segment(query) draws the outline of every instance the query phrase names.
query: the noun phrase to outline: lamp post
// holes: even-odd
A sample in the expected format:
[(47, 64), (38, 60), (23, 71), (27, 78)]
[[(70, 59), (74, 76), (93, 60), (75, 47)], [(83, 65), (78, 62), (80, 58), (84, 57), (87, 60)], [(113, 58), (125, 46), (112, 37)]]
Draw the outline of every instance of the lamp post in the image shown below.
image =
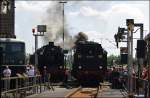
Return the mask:
[[(68, 2), (64, 1), (61, 1), (58, 3), (62, 4), (62, 23), (63, 35), (63, 49), (65, 49), (64, 46), (64, 31), (65, 33), (64, 24), (65, 26), (64, 20), (65, 22), (64, 16), (65, 12), (64, 14), (64, 4)], [(64, 56), (64, 61), (66, 58), (64, 54)], [(65, 67), (66, 69), (66, 66)]]
[(65, 21), (64, 16), (65, 12), (64, 14), (64, 4), (68, 2), (65, 1), (61, 1), (58, 3), (61, 3), (63, 8), (62, 9), (62, 23), (63, 35), (63, 50), (64, 48), (64, 30), (65, 32), (64, 27), (65, 23), (63, 22)]

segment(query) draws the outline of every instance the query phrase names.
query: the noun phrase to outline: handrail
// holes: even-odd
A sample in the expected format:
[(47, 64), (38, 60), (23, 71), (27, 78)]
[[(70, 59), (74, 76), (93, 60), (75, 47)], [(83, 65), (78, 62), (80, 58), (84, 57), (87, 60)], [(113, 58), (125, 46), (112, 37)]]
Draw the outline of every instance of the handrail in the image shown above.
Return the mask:
[[(9, 84), (11, 83), (15, 83), (13, 84), (15, 85), (13, 89), (10, 89), (4, 86), (4, 88), (0, 88), (3, 89), (4, 89), (1, 94), (1, 96), (4, 96), (4, 98), (8, 96), (7, 95), (9, 96), (8, 92), (9, 93), (17, 94), (15, 96), (19, 95), (18, 94), (21, 96), (19, 97), (24, 96), (25, 96), (29, 93), (25, 92), (28, 91), (32, 90), (32, 93), (40, 93), (48, 89), (46, 89), (47, 84), (46, 86), (47, 82), (45, 81), (44, 83), (42, 80), (42, 76), (40, 75), (33, 76), (21, 75), (20, 74), (16, 77), (7, 77), (1, 78), (1, 81), (5, 81), (3, 82), (7, 84), (7, 82), (4, 82), (9, 80), (10, 81)], [(22, 95), (21, 95), (18, 93), (20, 93), (23, 92), (25, 93)], [(14, 80), (14, 82), (11, 82), (11, 80)], [(49, 80), (48, 83), (50, 82)]]
[(0, 79), (2, 80), (6, 80), (11, 79), (9, 80), (14, 79), (20, 79), (29, 78), (40, 77), (42, 75), (30, 76), (24, 76), (22, 74), (20, 78), (20, 76), (12, 77), (5, 77)]
[[(145, 98), (150, 98), (148, 96), (149, 92), (147, 92), (149, 88), (148, 89), (148, 85), (150, 85), (149, 81), (147, 80), (149, 79), (142, 79), (141, 77), (133, 76), (132, 75), (132, 80), (133, 78), (134, 82), (132, 85), (134, 88), (133, 89), (133, 93), (138, 95), (141, 94), (145, 96)], [(128, 88), (127, 84), (123, 84), (124, 89), (128, 91), (127, 86)]]
[(148, 79), (143, 79), (138, 77), (132, 76), (132, 78), (138, 79), (143, 81), (148, 82)]
[(1, 92), (3, 95), (5, 93), (14, 92), (18, 90), (21, 90), (34, 87), (38, 86), (40, 85), (35, 85), (31, 86), (23, 87), (17, 89), (13, 89), (6, 91)]

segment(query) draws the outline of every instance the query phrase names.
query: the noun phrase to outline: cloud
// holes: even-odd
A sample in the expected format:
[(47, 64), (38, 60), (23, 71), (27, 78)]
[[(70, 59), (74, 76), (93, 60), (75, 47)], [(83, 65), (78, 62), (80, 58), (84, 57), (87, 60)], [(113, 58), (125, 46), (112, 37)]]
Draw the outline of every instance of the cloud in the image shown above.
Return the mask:
[(93, 8), (88, 6), (88, 7), (83, 6), (80, 10), (80, 14), (82, 14), (84, 16), (99, 16), (99, 14), (102, 14), (100, 12), (95, 9), (93, 9)]
[(124, 4), (114, 4), (114, 6), (113, 4), (111, 8), (110, 6), (110, 9), (104, 11), (100, 11), (97, 9), (95, 9), (90, 6), (82, 6), (79, 11), (74, 12), (70, 12), (69, 15), (73, 16), (77, 16), (81, 15), (87, 17), (85, 16), (94, 17), (98, 17), (100, 19), (106, 19), (113, 15), (120, 14), (120, 15), (122, 14), (127, 16), (128, 15), (132, 17), (140, 19), (144, 18), (144, 16), (140, 9), (138, 8), (132, 7), (130, 7), (134, 5)]
[[(69, 30), (72, 35), (81, 31), (85, 32), (89, 37), (89, 40), (93, 40), (100, 43), (101, 43), (102, 40), (102, 46), (107, 49), (108, 53), (110, 54), (114, 53), (118, 53), (117, 51), (119, 50), (115, 49), (111, 49), (110, 47), (116, 48), (115, 47), (107, 41), (101, 38), (115, 39), (113, 37), (114, 35), (117, 31), (118, 26), (122, 26), (122, 24), (125, 24), (125, 19), (130, 18), (134, 18), (136, 23), (137, 19), (141, 19), (137, 21), (143, 23), (147, 25), (147, 29), (149, 26), (149, 17), (147, 16), (149, 12), (147, 5), (142, 4), (141, 1), (138, 5), (133, 2), (134, 4), (123, 2), (119, 3), (113, 2), (110, 5), (110, 2), (91, 2), (87, 3), (86, 1), (84, 2), (73, 2), (71, 5), (69, 1), (65, 6), (65, 14), (67, 19), (66, 24), (68, 24), (68, 26)], [(16, 1), (16, 16), (19, 16), (15, 19), (21, 23), (17, 25), (16, 29), (21, 26), (23, 20), (25, 21), (23, 24), (25, 25), (38, 24), (39, 24), (41, 19), (42, 21), (45, 16), (46, 18), (47, 12), (47, 8), (54, 7), (51, 5), (55, 2), (53, 1), (37, 1), (39, 2), (31, 1)], [(31, 22), (25, 24), (25, 23), (27, 21), (32, 21), (32, 23), (29, 23)], [(26, 27), (25, 29), (31, 28), (33, 26), (28, 26), (28, 28)], [(22, 28), (21, 32), (25, 31)], [(24, 18), (28, 18), (27, 19), (22, 19)], [(54, 24), (55, 22), (53, 18)], [(55, 27), (58, 28), (58, 26)]]
[(15, 3), (16, 9), (21, 11), (24, 10), (28, 11), (32, 12), (30, 11), (35, 12), (40, 12), (38, 11), (42, 12), (47, 10), (46, 9), (48, 8), (48, 5), (49, 7), (52, 2), (48, 1), (37, 1), (39, 2), (31, 1), (16, 1)]
[[(123, 13), (121, 14), (127, 14), (132, 16), (136, 18), (144, 18), (144, 16), (140, 9), (138, 8), (133, 7), (133, 5), (123, 4), (119, 4), (112, 6), (112, 8), (110, 12), (107, 13), (111, 13), (115, 12), (116, 14), (119, 13), (117, 14), (121, 13), (119, 14)], [(131, 8), (131, 6), (132, 6), (132, 7)]]
[(74, 16), (82, 15), (83, 16), (89, 16), (94, 17), (92, 16), (97, 16), (101, 15), (101, 11), (100, 13), (97, 9), (93, 9), (92, 7), (88, 6), (82, 6), (79, 11), (73, 12), (69, 12), (69, 15)]
[(100, 32), (96, 31), (92, 30), (94, 31), (85, 31), (85, 32), (88, 36), (89, 40), (101, 39), (100, 38), (104, 35)]
[[(95, 41), (101, 43), (102, 43), (102, 45), (109, 53), (110, 54), (119, 54), (119, 50), (114, 46), (115, 42), (110, 43), (109, 41), (105, 40), (105, 38), (112, 39), (113, 39), (114, 42), (114, 35), (117, 31), (118, 26), (123, 26), (123, 27), (127, 24), (125, 23), (127, 18), (131, 18), (135, 19), (135, 22), (139, 22), (144, 23), (144, 27), (146, 25), (150, 25), (146, 22), (150, 19), (147, 17), (147, 13), (150, 11), (146, 8), (148, 8), (148, 6), (142, 3), (143, 4), (131, 4), (131, 2), (127, 2), (129, 3), (115, 3), (110, 6), (109, 7), (108, 9), (104, 10), (98, 10), (102, 8), (96, 7), (98, 8), (88, 5), (90, 6), (86, 5), (80, 6), (79, 10), (77, 10), (69, 12), (69, 17), (73, 17), (72, 20), (78, 20), (79, 23), (78, 24), (76, 23), (77, 26), (80, 25), (80, 28), (78, 29), (82, 28), (88, 36), (89, 40)], [(121, 44), (118, 46), (127, 46)], [(86, 24), (86, 25), (83, 24), (87, 23)], [(106, 5), (108, 6), (107, 3)], [(92, 30), (94, 31), (91, 31)]]
[(69, 15), (72, 16), (78, 16), (80, 12), (69, 12)]

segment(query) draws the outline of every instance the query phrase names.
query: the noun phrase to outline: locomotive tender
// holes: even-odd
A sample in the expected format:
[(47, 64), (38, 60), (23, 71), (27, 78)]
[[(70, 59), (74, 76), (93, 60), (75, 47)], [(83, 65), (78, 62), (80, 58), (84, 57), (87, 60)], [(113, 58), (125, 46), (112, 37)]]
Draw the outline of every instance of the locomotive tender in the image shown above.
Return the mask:
[(106, 70), (107, 70), (107, 52), (102, 48), (101, 44), (95, 43), (97, 42), (85, 41), (78, 41), (80, 42), (76, 43), (76, 46), (74, 50), (74, 58), (73, 62), (72, 75), (78, 80), (81, 85), (92, 85), (90, 84), (98, 85), (100, 81), (101, 82), (102, 82), (104, 78)]

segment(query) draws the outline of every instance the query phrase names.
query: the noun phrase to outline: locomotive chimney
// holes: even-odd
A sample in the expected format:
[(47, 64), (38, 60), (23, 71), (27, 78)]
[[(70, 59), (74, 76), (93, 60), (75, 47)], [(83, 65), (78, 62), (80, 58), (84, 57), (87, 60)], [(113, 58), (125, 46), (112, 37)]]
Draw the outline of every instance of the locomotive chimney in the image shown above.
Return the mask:
[(54, 42), (49, 42), (49, 46), (54, 46)]

